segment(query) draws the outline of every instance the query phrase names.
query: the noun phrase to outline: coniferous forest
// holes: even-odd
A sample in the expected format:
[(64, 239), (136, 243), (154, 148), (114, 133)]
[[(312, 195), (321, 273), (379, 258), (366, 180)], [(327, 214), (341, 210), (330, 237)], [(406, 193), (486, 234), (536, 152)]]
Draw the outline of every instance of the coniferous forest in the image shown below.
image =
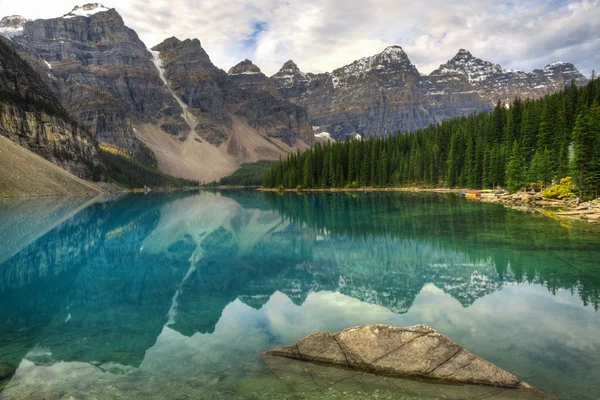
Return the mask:
[(524, 100), (517, 98), (509, 105), (499, 102), (492, 113), (480, 113), (443, 122), (418, 131), (389, 136), (385, 138), (355, 139), (332, 143), (320, 144), (302, 153), (294, 153), (278, 163), (266, 173), (263, 184), (267, 188), (286, 188), (290, 189), (411, 186), (462, 188), (495, 188), (499, 186), (513, 192), (526, 187), (541, 188), (570, 175), (581, 197), (597, 197), (600, 192), (600, 80), (592, 76), (590, 83), (580, 88), (572, 84), (560, 92), (537, 100)]

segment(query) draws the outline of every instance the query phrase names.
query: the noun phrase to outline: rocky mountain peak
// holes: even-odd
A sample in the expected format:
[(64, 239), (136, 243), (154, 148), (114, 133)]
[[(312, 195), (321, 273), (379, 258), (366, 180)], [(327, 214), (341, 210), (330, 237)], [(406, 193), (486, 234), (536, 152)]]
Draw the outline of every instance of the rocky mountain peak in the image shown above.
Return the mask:
[(260, 68), (252, 63), (252, 61), (245, 59), (230, 69), (228, 72), (229, 75), (248, 74), (262, 74)]
[(311, 80), (309, 76), (301, 71), (295, 63), (291, 59), (285, 63), (277, 73), (271, 77), (276, 83), (277, 87), (288, 87), (293, 86), (299, 83), (305, 83)]
[(472, 54), (467, 50), (461, 48), (458, 52), (453, 58), (453, 60), (467, 59), (471, 59), (474, 58)]
[[(587, 84), (588, 80), (573, 64), (567, 62), (557, 61), (545, 66), (541, 73), (548, 80), (552, 82), (564, 82), (568, 84), (572, 81), (574, 81), (576, 85), (583, 85)], [(537, 72), (539, 71), (534, 71), (534, 75)]]
[(408, 56), (400, 46), (396, 45), (393, 45), (388, 47), (378, 55), (384, 58), (391, 62), (404, 61), (408, 60)]
[(25, 22), (29, 21), (29, 20), (19, 15), (10, 15), (12, 16), (7, 16), (2, 18), (0, 21), (0, 27), (7, 28), (21, 28)]
[(279, 72), (287, 70), (294, 71), (300, 71), (298, 67), (294, 61), (292, 60), (288, 60), (288, 61), (284, 63)]
[(166, 39), (162, 42), (153, 47), (152, 48), (153, 51), (159, 51), (163, 50), (176, 48), (181, 42), (179, 39), (173, 36), (174, 37), (171, 37)]
[(0, 20), (0, 35), (4, 36), (10, 39), (15, 36), (23, 35), (23, 27), (25, 23), (29, 21), (29, 20), (19, 15), (13, 15), (11, 16), (6, 16)]
[(559, 61), (554, 61), (556, 62), (552, 62), (544, 67), (544, 70), (574, 70), (575, 68), (573, 64), (565, 62)]
[(429, 77), (450, 76), (464, 76), (470, 84), (480, 83), (489, 79), (496, 74), (501, 74), (504, 72), (501, 66), (475, 57), (468, 51), (464, 49), (460, 49), (456, 55), (450, 60), (431, 73)]
[(411, 62), (406, 54), (400, 46), (394, 45), (386, 48), (380, 53), (373, 56), (361, 58), (352, 63), (333, 71), (331, 79), (334, 89), (340, 86), (344, 86), (350, 82), (361, 80), (370, 75), (376, 76), (393, 75), (408, 73), (409, 75), (420, 76), (416, 68)]
[(89, 17), (95, 14), (102, 12), (110, 11), (110, 9), (98, 3), (90, 3), (80, 6), (76, 6), (68, 13), (63, 16), (63, 18), (72, 18), (80, 16), (85, 17)]

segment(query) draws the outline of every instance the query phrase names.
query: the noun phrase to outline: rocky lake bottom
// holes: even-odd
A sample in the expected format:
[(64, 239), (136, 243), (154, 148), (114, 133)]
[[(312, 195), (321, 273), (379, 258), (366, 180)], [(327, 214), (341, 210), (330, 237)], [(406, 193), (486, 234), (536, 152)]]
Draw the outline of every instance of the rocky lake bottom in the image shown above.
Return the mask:
[(382, 323), (402, 326), (426, 323), (467, 349), (550, 394), (563, 399), (597, 400), (600, 395), (600, 232), (597, 227), (532, 215), (493, 204), (470, 203), (454, 194), (410, 193), (265, 193), (245, 191), (132, 195), (110, 200), (75, 198), (3, 200), (0, 204), (0, 312), (0, 399), (19, 399), (419, 399), (518, 398), (498, 388), (443, 384), (377, 376), (345, 370), (283, 371), (266, 364), (259, 353), (274, 347), (290, 345), (311, 332), (336, 331), (357, 325)]

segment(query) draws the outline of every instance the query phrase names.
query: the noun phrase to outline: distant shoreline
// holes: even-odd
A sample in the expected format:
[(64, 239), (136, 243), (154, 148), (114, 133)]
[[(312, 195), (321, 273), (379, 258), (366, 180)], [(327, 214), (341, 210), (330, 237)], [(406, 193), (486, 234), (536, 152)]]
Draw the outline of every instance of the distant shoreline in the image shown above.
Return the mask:
[(300, 189), (288, 189), (266, 188), (259, 187), (257, 190), (264, 192), (421, 192), (444, 193), (457, 193), (464, 192), (471, 189), (460, 189), (438, 188), (429, 188), (407, 187), (398, 187), (376, 188), (372, 187), (356, 188), (322, 188)]

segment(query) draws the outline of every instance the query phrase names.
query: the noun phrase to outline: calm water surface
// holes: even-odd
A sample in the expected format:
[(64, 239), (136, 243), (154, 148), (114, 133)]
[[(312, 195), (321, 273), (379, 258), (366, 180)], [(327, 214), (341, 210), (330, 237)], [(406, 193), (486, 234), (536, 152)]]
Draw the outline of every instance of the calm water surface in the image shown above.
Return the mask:
[(278, 345), (287, 345), (314, 331), (335, 331), (362, 324), (387, 323), (399, 326), (426, 323), (484, 358), (518, 375), (521, 379), (563, 399), (600, 399), (600, 233), (591, 227), (505, 209), (500, 206), (467, 202), (451, 195), (423, 195), (392, 193), (341, 194), (286, 194), (246, 192), (207, 192), (190, 194), (133, 196), (98, 203), (84, 199), (41, 199), (0, 201), (0, 377), (0, 399), (168, 399), (431, 398), (424, 390), (419, 394), (393, 382), (323, 382), (313, 385), (296, 384), (272, 372), (260, 357), (260, 352)]

